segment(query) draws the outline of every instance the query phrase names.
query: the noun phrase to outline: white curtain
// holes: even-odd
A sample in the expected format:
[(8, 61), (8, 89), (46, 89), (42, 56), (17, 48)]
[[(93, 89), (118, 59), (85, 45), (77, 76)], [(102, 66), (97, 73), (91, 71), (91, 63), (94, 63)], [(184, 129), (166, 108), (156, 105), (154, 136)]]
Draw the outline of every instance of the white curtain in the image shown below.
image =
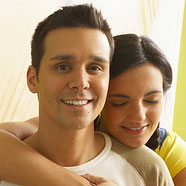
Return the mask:
[(0, 11), (0, 23), (1, 27), (0, 32), (0, 122), (5, 121), (10, 121), (23, 120), (38, 115), (38, 107), (37, 96), (30, 93), (26, 84), (26, 71), (30, 63), (30, 45), (31, 37), (38, 22), (60, 7), (66, 5), (88, 3), (92, 2), (92, 4), (101, 10), (104, 16), (108, 21), (112, 29), (113, 35), (124, 33), (135, 33), (141, 35), (147, 35), (155, 41), (165, 53), (170, 60), (174, 70), (174, 80), (173, 87), (168, 98), (169, 108), (165, 113), (162, 119), (166, 122), (162, 122), (167, 128), (171, 128), (174, 104), (175, 86), (177, 71), (178, 59), (183, 12), (185, 0), (113, 0), (109, 1), (105, 0), (48, 0), (34, 0), (30, 1), (20, 0), (7, 0), (1, 2)]
[(168, 129), (172, 129), (172, 127), (174, 108), (175, 94), (177, 78), (177, 73), (179, 56), (180, 42), (181, 37), (182, 25), (183, 16), (185, 0), (180, 0), (176, 2), (173, 0), (151, 0), (149, 1), (142, 1), (144, 2), (142, 10), (145, 14), (145, 18), (144, 20), (147, 24), (147, 35), (155, 41), (160, 47), (166, 55), (168, 59), (171, 64), (173, 71), (173, 82), (171, 90), (167, 93), (164, 111), (162, 115), (162, 120), (161, 124)]

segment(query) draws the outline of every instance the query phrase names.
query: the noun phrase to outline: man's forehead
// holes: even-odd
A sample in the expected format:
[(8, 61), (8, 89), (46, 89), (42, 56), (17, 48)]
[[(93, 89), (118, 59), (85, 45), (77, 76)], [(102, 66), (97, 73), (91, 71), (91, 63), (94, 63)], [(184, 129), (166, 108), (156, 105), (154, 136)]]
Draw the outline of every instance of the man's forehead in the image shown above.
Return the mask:
[(99, 30), (98, 29), (82, 28), (62, 28), (54, 30), (53, 30), (47, 34), (46, 39), (45, 37), (44, 48), (45, 52), (47, 51), (45, 50), (53, 51), (55, 55), (54, 55), (49, 58), (59, 58), (59, 56), (66, 56), (71, 55), (71, 52), (79, 53), (83, 52), (87, 52), (89, 49), (90, 55), (92, 51), (92, 57), (98, 56), (96, 57), (98, 58), (102, 58), (107, 61), (109, 61), (110, 55), (110, 46), (107, 38), (105, 34)]
[[(65, 36), (70, 35), (73, 36), (72, 32), (73, 33), (81, 33), (83, 34), (87, 32), (92, 33), (100, 32), (101, 33), (106, 37), (105, 33), (104, 33), (100, 30), (95, 28), (83, 27), (58, 27), (60, 28), (53, 29), (49, 31), (46, 35), (45, 40), (49, 37), (50, 39), (51, 35), (57, 36), (55, 35), (59, 33), (61, 35), (59, 36), (64, 36), (64, 38), (68, 39), (66, 38), (69, 38)], [(70, 36), (69, 39), (71, 38)]]

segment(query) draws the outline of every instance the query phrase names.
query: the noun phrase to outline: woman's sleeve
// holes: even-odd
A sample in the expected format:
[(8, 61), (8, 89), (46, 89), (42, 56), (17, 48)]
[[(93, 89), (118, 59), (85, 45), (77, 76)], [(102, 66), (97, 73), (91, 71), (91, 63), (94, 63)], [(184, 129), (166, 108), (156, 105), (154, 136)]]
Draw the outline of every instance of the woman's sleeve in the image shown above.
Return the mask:
[(176, 133), (172, 132), (168, 132), (168, 134), (164, 141), (163, 142), (161, 148), (157, 148), (156, 151), (156, 153), (160, 155), (161, 157), (165, 162), (169, 170), (172, 177), (173, 178), (184, 168), (186, 167), (186, 142), (177, 135)]

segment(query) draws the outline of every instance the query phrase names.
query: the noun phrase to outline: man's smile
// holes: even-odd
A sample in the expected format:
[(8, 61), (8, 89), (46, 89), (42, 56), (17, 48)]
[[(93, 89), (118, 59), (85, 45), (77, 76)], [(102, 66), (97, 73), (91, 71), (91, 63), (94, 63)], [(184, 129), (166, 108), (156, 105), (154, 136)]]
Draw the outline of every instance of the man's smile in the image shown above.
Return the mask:
[(92, 101), (90, 100), (62, 100), (65, 104), (72, 105), (77, 105), (78, 106), (85, 105), (90, 102)]

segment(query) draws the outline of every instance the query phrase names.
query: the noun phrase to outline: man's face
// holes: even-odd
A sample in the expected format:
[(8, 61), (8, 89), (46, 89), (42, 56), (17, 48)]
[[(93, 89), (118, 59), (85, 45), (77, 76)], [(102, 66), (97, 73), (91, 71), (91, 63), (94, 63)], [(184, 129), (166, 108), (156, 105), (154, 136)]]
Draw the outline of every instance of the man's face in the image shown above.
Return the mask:
[(73, 129), (81, 129), (92, 123), (101, 111), (104, 105), (107, 93), (109, 78), (109, 71), (110, 47), (106, 35), (99, 30), (86, 28), (64, 28), (58, 29), (49, 32), (45, 39), (45, 51), (41, 61), (40, 69), (35, 87), (39, 98), (39, 104), (40, 120), (54, 122), (66, 128)]

